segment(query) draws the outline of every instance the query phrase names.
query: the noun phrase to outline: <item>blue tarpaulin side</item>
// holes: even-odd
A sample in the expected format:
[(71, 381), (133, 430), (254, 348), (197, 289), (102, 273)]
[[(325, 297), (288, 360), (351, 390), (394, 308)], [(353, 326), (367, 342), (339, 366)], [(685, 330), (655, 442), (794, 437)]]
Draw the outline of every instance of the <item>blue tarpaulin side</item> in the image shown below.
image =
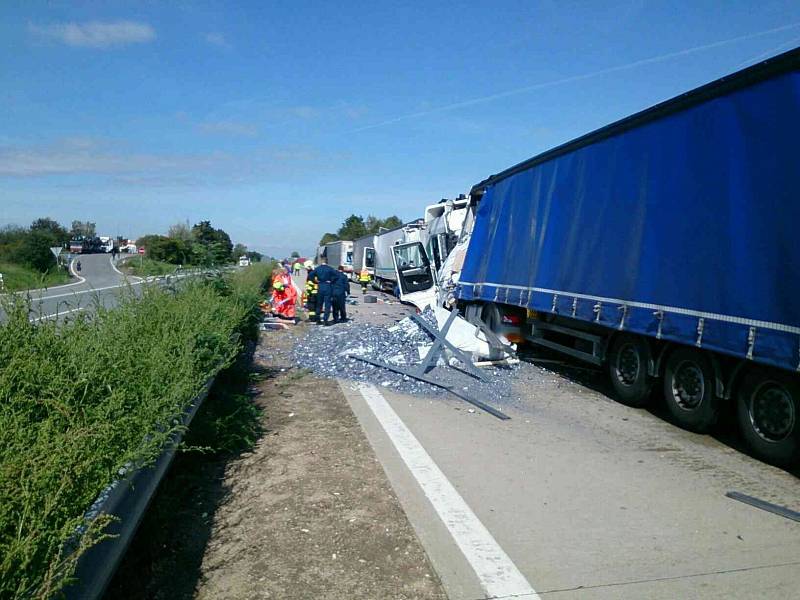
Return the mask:
[(569, 152), (493, 183), (481, 199), (457, 294), (465, 300), (482, 299), (549, 311), (635, 332), (712, 349), (793, 370), (800, 364), (800, 157), (800, 75), (795, 70), (732, 92)]

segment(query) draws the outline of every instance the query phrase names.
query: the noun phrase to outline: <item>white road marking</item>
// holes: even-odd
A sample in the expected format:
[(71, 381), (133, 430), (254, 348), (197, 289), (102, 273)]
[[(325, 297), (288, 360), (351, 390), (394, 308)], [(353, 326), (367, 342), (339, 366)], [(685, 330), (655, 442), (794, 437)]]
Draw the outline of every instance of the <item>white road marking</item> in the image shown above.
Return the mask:
[(127, 285), (133, 286), (142, 284), (144, 281), (138, 281), (136, 282), (125, 282), (115, 285), (96, 288), (90, 288), (86, 290), (76, 291), (68, 293), (56, 295), (39, 296), (34, 298), (34, 300), (40, 301), (64, 297), (69, 297), (89, 293), (124, 287)]
[(69, 284), (67, 285), (75, 285), (83, 283), (87, 280), (75, 271), (75, 260), (71, 260), (69, 266), (69, 270), (71, 274), (79, 279), (79, 281), (75, 283)]
[(538, 600), (539, 596), (524, 576), (463, 499), (419, 442), (388, 403), (376, 387), (366, 384), (359, 384), (358, 388), (362, 396), (448, 530), (461, 551), (475, 572), (488, 598), (501, 598), (512, 597), (519, 600)]
[(76, 308), (47, 315), (42, 315), (42, 316), (29, 319), (30, 322), (33, 323), (55, 317), (59, 317), (64, 315), (78, 311), (82, 311), (86, 309), (84, 306)]
[(114, 263), (113, 258), (113, 256), (108, 259), (113, 270), (118, 274), (123, 277), (126, 277), (133, 280), (141, 280), (142, 278), (135, 276), (131, 275), (129, 276), (124, 273), (120, 271)]

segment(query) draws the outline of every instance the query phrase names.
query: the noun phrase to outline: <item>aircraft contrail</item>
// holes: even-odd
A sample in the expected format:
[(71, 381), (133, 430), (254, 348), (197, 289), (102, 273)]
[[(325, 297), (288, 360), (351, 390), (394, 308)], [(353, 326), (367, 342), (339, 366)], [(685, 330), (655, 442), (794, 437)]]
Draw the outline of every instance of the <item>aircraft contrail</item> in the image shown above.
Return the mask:
[(734, 70), (738, 70), (747, 66), (755, 63), (777, 54), (783, 51), (788, 50), (800, 44), (800, 37), (796, 38), (793, 38), (780, 44), (745, 61), (736, 66)]
[(793, 23), (787, 25), (690, 48), (632, 62), (581, 75), (577, 75), (527, 86), (489, 95), (453, 103), (422, 111), (406, 114), (377, 123), (350, 130), (353, 133), (372, 129), (428, 115), (483, 103), (511, 96), (577, 81), (585, 80), (603, 75), (663, 61), (730, 44), (750, 39), (793, 29), (800, 27), (800, 23)]

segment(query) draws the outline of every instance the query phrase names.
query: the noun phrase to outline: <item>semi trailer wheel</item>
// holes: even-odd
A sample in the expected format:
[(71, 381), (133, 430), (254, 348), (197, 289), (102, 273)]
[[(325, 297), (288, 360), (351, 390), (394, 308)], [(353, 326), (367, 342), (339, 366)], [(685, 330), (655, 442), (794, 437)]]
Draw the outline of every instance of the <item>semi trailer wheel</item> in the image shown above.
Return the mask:
[(688, 348), (679, 348), (670, 355), (665, 370), (663, 387), (666, 404), (675, 421), (681, 426), (692, 431), (702, 433), (707, 431), (716, 423), (718, 415), (718, 402), (715, 392), (715, 380), (713, 367), (708, 357), (698, 351)]
[(790, 466), (800, 462), (800, 385), (787, 374), (765, 368), (753, 368), (747, 372), (737, 391), (737, 412), (740, 429), (747, 443), (756, 455), (767, 462), (783, 466)]
[(641, 407), (648, 404), (652, 390), (653, 380), (648, 374), (648, 366), (651, 359), (649, 344), (639, 336), (623, 334), (616, 337), (612, 343), (607, 362), (608, 371), (617, 399), (624, 404), (635, 407)]

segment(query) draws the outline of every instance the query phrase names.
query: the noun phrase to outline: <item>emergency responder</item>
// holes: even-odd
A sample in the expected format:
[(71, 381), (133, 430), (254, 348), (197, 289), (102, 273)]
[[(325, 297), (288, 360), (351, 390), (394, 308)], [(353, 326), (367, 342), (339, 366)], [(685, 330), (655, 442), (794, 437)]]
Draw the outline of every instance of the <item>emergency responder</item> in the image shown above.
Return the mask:
[(340, 266), (338, 270), (338, 275), (334, 282), (332, 287), (333, 293), (332, 301), (333, 305), (333, 323), (345, 322), (347, 320), (346, 309), (346, 298), (349, 287), (349, 280), (347, 276), (344, 272), (344, 267)]
[(318, 318), (323, 325), (328, 325), (331, 311), (333, 288), (333, 284), (339, 275), (338, 271), (327, 265), (327, 257), (320, 257), (320, 264), (308, 276), (315, 278), (318, 284), (318, 295), (317, 308)]
[(277, 316), (288, 319), (294, 320), (297, 297), (296, 291), (290, 277), (282, 269), (278, 268), (273, 271), (273, 278), (272, 282), (273, 296), (272, 301), (273, 311)]
[(307, 260), (304, 264), (307, 274), (305, 289), (305, 305), (307, 312), (309, 321), (315, 322), (318, 321), (319, 314), (318, 305), (318, 283), (312, 275), (314, 272), (314, 265), (311, 260)]
[(359, 274), (359, 281), (362, 290), (362, 294), (367, 294), (367, 287), (370, 281), (370, 277), (369, 273), (366, 268), (362, 268)]

